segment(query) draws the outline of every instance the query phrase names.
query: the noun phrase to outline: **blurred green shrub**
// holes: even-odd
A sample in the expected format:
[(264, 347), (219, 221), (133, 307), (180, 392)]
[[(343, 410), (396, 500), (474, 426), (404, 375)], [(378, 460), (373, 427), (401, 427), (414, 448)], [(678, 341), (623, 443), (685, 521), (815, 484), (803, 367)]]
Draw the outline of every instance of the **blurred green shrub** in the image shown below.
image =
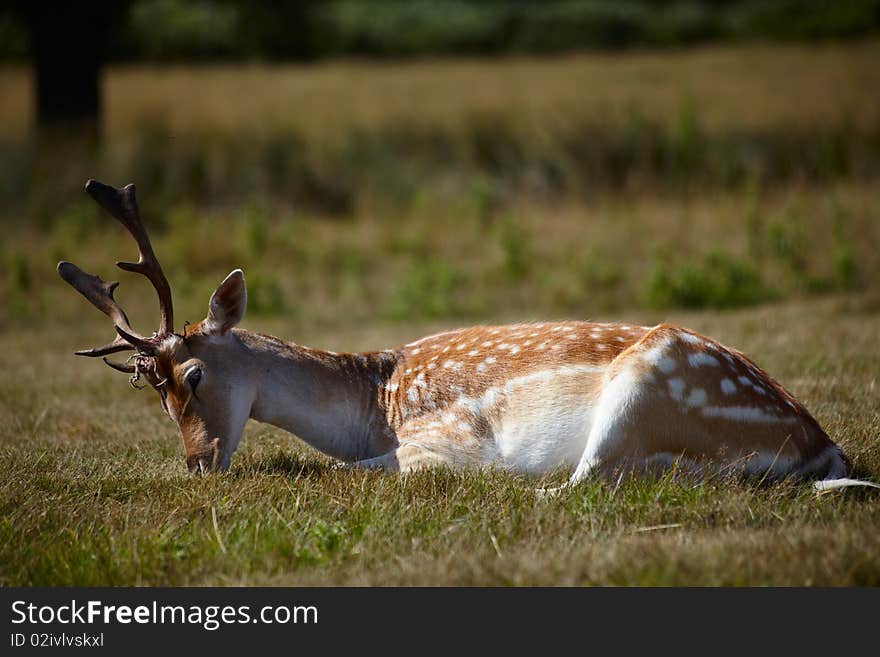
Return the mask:
[[(880, 30), (880, 0), (841, 0), (837, 2), (810, 0), (724, 0), (546, 0), (537, 3), (520, 0), (282, 0), (266, 3), (227, 0), (134, 0), (119, 27), (110, 34), (109, 52), (114, 59), (186, 60), (261, 58), (270, 60), (348, 55), (391, 56), (395, 57), (440, 54), (567, 51), (574, 49), (617, 49), (631, 47), (672, 47), (710, 41), (780, 40), (819, 41), (873, 34)], [(0, 9), (0, 59), (19, 60), (28, 55), (32, 46), (24, 20), (14, 5)]]
[(409, 269), (403, 276), (400, 285), (391, 293), (386, 312), (391, 320), (427, 319), (456, 316), (464, 313), (466, 305), (464, 301), (466, 278), (460, 270), (440, 258), (430, 258), (425, 260), (414, 261)]
[(35, 288), (32, 267), (27, 256), (23, 253), (14, 251), (0, 251), (0, 265), (3, 274), (0, 280), (3, 284), (0, 288), (0, 302), (2, 306), (0, 313), (0, 319), (20, 319), (34, 316), (39, 310), (41, 305), (40, 290)]
[(611, 291), (622, 283), (624, 279), (624, 273), (620, 265), (609, 257), (603, 249), (595, 248), (578, 262), (578, 270), (579, 278), (589, 296), (602, 291)]
[(51, 234), (56, 246), (72, 248), (107, 226), (99, 228), (99, 207), (89, 199), (72, 203), (54, 218)]
[(859, 266), (857, 261), (855, 245), (849, 235), (849, 216), (843, 207), (837, 206), (834, 212), (833, 235), (833, 272), (835, 288), (839, 290), (857, 290), (861, 285)]
[(698, 261), (674, 261), (664, 258), (659, 259), (655, 264), (643, 287), (642, 298), (645, 305), (655, 308), (680, 307), (685, 308), (724, 308), (748, 305), (771, 300), (777, 296), (777, 292), (766, 284), (753, 266), (720, 250), (714, 249), (709, 251)]
[(859, 268), (854, 244), (849, 234), (849, 217), (841, 208), (835, 207), (832, 214), (830, 242), (825, 236), (826, 232), (819, 230), (813, 215), (792, 207), (779, 216), (767, 222), (755, 211), (746, 225), (749, 232), (750, 252), (767, 265), (776, 264), (781, 270), (781, 277), (791, 291), (810, 294), (854, 290), (860, 287)]
[(526, 229), (512, 217), (508, 217), (498, 226), (498, 240), (503, 253), (502, 272), (504, 278), (511, 282), (517, 282), (523, 280), (528, 275), (533, 257), (531, 249), (531, 239)]
[(252, 258), (258, 258), (265, 253), (268, 243), (268, 229), (265, 213), (258, 207), (255, 204), (251, 203), (246, 205), (242, 211), (242, 219), (241, 223), (243, 234), (243, 241), (248, 255)]
[(279, 315), (284, 313), (287, 309), (281, 284), (276, 277), (258, 272), (248, 274), (247, 282), (248, 312), (257, 315)]
[(126, 34), (128, 42), (125, 46), (125, 52), (131, 55), (154, 60), (169, 59), (199, 59), (240, 55), (240, 10), (234, 3), (203, 0), (136, 0), (129, 10)]

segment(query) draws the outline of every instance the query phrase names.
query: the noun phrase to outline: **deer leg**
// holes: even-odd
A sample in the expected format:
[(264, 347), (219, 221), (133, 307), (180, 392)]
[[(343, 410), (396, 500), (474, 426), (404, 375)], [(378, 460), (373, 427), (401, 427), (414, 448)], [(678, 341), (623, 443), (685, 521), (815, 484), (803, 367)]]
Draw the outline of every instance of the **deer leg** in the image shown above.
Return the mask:
[[(665, 461), (695, 459), (700, 465), (724, 473), (740, 472), (763, 477), (835, 472), (834, 465), (841, 463), (839, 451), (810, 417), (803, 414), (780, 387), (740, 357), (690, 335), (668, 329), (657, 329), (627, 350), (610, 365), (602, 385), (584, 453), (568, 484), (574, 484), (593, 473), (610, 474), (617, 470), (647, 466), (655, 470)], [(694, 469), (692, 460), (684, 469)]]
[(643, 451), (640, 447), (640, 440), (644, 440), (647, 436), (638, 436), (635, 430), (643, 410), (649, 404), (652, 393), (649, 379), (635, 367), (624, 366), (609, 374), (604, 384), (595, 412), (586, 447), (579, 463), (566, 485), (573, 485), (594, 473), (609, 473)]
[(453, 467), (478, 464), (476, 456), (478, 442), (469, 423), (463, 418), (456, 417), (452, 422), (429, 416), (402, 428), (397, 433), (398, 447), (382, 455), (348, 464), (352, 468), (379, 469), (395, 472), (407, 472), (423, 468), (442, 466)]
[(380, 470), (391, 472), (408, 472), (423, 468), (445, 465), (451, 465), (451, 461), (447, 456), (431, 450), (417, 443), (408, 443), (380, 456), (353, 462), (345, 465), (346, 468), (357, 469)]

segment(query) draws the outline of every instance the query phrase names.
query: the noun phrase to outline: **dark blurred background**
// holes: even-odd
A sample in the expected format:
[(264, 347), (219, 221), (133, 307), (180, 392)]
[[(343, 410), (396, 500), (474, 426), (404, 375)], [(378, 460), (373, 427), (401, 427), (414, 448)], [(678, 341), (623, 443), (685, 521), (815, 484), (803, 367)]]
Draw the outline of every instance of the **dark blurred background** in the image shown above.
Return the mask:
[(879, 276), (876, 179), (880, 173), (880, 0), (811, 1), (595, 0), (354, 0), (250, 2), (227, 0), (139, 0), (131, 2), (6, 2), (0, 9), (0, 182), (3, 278), (0, 285), (6, 323), (36, 322), (49, 308), (64, 313), (54, 296), (53, 261), (61, 257), (110, 262), (124, 243), (80, 191), (87, 176), (118, 185), (134, 180), (180, 297), (201, 305), (205, 289), (232, 266), (244, 266), (249, 274), (253, 312), (303, 322), (434, 320), (551, 314), (582, 316), (621, 309), (722, 308), (822, 295), (872, 292)]

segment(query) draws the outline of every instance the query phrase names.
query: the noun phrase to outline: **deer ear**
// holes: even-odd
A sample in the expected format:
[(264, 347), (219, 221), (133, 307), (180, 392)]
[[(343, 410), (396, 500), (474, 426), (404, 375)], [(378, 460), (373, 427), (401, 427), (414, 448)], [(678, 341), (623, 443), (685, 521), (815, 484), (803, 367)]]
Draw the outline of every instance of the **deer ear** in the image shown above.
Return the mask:
[(245, 312), (247, 301), (247, 294), (245, 280), (241, 269), (236, 269), (229, 274), (213, 293), (209, 303), (209, 309), (207, 318), (205, 322), (205, 327), (210, 333), (223, 335), (240, 322)]

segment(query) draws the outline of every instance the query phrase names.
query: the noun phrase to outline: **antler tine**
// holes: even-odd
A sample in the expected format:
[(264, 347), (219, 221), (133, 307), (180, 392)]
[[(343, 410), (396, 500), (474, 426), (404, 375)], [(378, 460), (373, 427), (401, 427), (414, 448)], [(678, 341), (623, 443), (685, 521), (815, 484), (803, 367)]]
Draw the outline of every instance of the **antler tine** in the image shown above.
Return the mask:
[(126, 373), (132, 374), (136, 372), (136, 367), (133, 365), (124, 363), (120, 363), (110, 360), (106, 358), (101, 359), (110, 367), (118, 371)]
[(131, 328), (126, 314), (113, 298), (114, 291), (118, 285), (116, 281), (105, 282), (99, 276), (88, 274), (70, 262), (63, 261), (58, 264), (57, 269), (60, 276), (100, 310), (110, 317), (117, 328), (123, 330), (126, 334), (125, 338), (119, 334), (112, 342), (99, 348), (79, 351), (75, 354), (85, 356), (94, 357), (127, 350), (137, 349), (144, 352), (149, 352), (152, 344), (149, 340), (134, 332)]
[(141, 220), (136, 200), (134, 184), (129, 184), (120, 190), (91, 179), (86, 182), (85, 188), (89, 195), (123, 225), (136, 241), (139, 252), (139, 261), (135, 263), (119, 261), (115, 264), (123, 270), (142, 274), (150, 281), (157, 293), (159, 300), (161, 318), (159, 335), (166, 335), (173, 332), (173, 306), (170, 286), (153, 251), (148, 234)]
[(123, 351), (130, 351), (136, 348), (118, 335), (113, 341), (101, 347), (76, 351), (75, 355), (94, 357), (102, 356)]

